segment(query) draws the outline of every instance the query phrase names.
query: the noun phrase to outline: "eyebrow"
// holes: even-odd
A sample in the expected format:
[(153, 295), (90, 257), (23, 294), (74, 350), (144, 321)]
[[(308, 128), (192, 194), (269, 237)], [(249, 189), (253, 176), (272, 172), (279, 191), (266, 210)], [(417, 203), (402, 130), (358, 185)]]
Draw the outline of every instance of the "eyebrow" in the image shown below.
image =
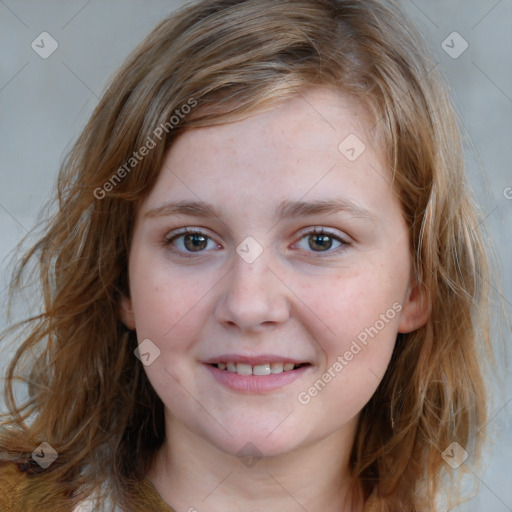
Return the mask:
[[(343, 198), (334, 198), (336, 199), (311, 201), (310, 202), (285, 200), (280, 203), (275, 211), (274, 218), (279, 221), (287, 218), (325, 214), (333, 214), (341, 211), (346, 212), (354, 216), (377, 222), (377, 215), (350, 200)], [(212, 204), (201, 201), (178, 201), (166, 203), (145, 213), (145, 217), (155, 217), (177, 215), (185, 215), (197, 217), (208, 218), (215, 217), (222, 218), (221, 214)]]

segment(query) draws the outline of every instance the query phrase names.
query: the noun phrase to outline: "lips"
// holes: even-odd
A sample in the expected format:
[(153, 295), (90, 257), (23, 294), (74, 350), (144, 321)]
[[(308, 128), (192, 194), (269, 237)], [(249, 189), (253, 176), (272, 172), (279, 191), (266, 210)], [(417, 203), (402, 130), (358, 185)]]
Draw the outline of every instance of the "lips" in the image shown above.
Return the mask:
[(253, 375), (262, 376), (281, 373), (291, 371), (305, 365), (311, 364), (306, 361), (270, 354), (264, 354), (256, 356), (250, 356), (234, 354), (225, 354), (220, 356), (208, 359), (203, 363), (211, 365), (221, 370), (242, 375)]
[(251, 393), (271, 392), (293, 382), (313, 366), (308, 362), (272, 354), (253, 356), (245, 356), (233, 354), (225, 354), (202, 362), (209, 370), (214, 379), (233, 390)]
[(307, 363), (297, 365), (293, 363), (271, 362), (253, 365), (239, 362), (238, 363), (232, 362), (228, 362), (226, 363), (223, 362), (212, 365), (222, 370), (241, 375), (249, 375), (264, 376), (272, 374), (278, 374), (291, 371), (300, 367)]

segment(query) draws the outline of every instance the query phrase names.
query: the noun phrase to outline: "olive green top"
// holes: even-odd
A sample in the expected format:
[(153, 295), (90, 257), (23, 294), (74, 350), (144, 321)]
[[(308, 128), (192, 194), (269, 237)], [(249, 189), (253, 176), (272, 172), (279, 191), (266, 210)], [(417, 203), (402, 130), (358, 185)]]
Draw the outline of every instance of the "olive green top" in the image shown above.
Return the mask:
[[(20, 470), (17, 464), (0, 462), (0, 512), (74, 512), (64, 494), (50, 496), (47, 485), (36, 476), (32, 477)], [(143, 479), (138, 486), (134, 503), (134, 510), (144, 512), (175, 512), (160, 496), (152, 484), (148, 479)]]

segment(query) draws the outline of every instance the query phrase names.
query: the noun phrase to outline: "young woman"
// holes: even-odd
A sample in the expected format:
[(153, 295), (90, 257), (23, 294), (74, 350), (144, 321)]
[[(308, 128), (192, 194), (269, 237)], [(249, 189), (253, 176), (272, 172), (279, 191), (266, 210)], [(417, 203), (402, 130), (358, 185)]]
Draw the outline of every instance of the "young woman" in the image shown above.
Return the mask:
[[(17, 288), (33, 260), (39, 265), (44, 302), (41, 314), (10, 330), (25, 339), (8, 369), (6, 399), (10, 410), (1, 427), (0, 508), (14, 511), (99, 509), (222, 512), (239, 510), (389, 512), (434, 510), (444, 476), (462, 476), (464, 456), (476, 457), (487, 416), (481, 365), (490, 340), (487, 329), (487, 262), (465, 180), (457, 126), (443, 88), (418, 36), (394, 3), (374, 0), (212, 0), (194, 3), (163, 21), (131, 55), (113, 79), (59, 175), (58, 209), (42, 238), (21, 262), (12, 284)], [(29, 401), (18, 404), (12, 386), (21, 378), (28, 384)], [(448, 481), (451, 498), (456, 496), (456, 477)]]

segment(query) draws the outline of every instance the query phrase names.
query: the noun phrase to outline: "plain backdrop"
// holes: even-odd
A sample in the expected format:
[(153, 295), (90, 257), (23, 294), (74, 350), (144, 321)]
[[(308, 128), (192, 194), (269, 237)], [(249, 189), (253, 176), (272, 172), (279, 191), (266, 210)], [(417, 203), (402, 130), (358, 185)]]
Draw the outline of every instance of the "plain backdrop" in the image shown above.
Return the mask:
[[(55, 189), (55, 179), (62, 158), (80, 132), (96, 104), (109, 77), (156, 23), (185, 2), (176, 0), (0, 0), (0, 302), (5, 303), (9, 256), (16, 244), (38, 220), (38, 213)], [(437, 63), (447, 82), (464, 131), (468, 174), (476, 197), (482, 206), (481, 222), (493, 236), (501, 266), (501, 297), (510, 309), (512, 301), (512, 167), (512, 0), (403, 0), (402, 4), (429, 41)], [(494, 443), (487, 451), (487, 467), (483, 470), (472, 467), (470, 457), (466, 463), (480, 482), (481, 494), (459, 509), (465, 512), (512, 512), (512, 384), (509, 370), (506, 377), (496, 377), (489, 425)], [(48, 32), (59, 47), (44, 60), (30, 44), (39, 41), (41, 32)], [(4, 348), (0, 356), (0, 370), (15, 349), (15, 345)], [(0, 328), (6, 325), (3, 305)], [(46, 51), (55, 43), (46, 38)], [(505, 344), (511, 343), (505, 332)]]

